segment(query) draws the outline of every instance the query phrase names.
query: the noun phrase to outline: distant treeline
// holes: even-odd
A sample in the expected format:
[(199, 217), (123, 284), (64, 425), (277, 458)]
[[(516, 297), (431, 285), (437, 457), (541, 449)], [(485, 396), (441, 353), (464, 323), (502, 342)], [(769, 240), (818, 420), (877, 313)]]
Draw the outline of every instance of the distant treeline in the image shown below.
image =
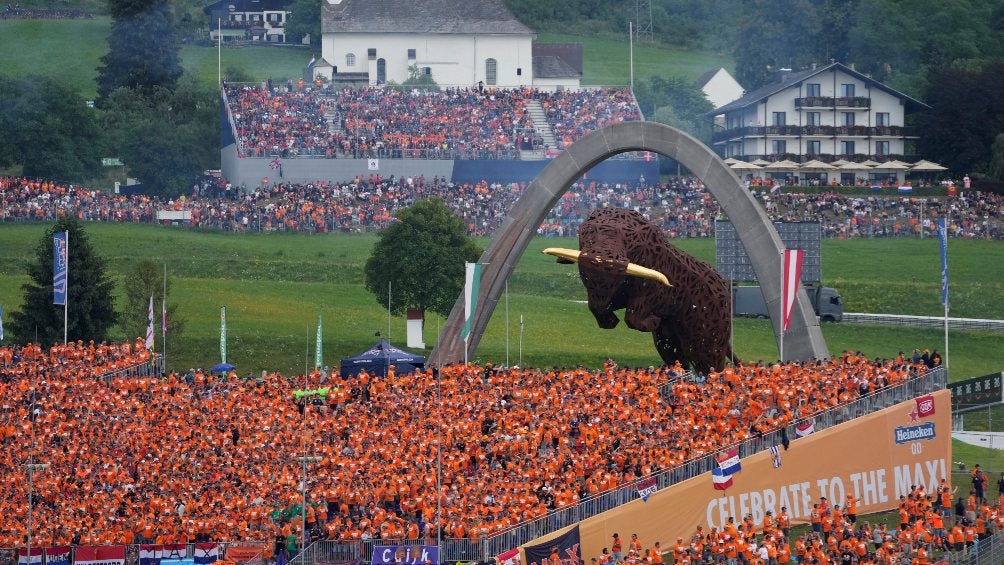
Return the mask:
[(928, 69), (947, 66), (974, 68), (994, 58), (1004, 58), (1004, 3), (997, 0), (651, 0), (651, 19), (647, 4), (642, 2), (640, 12), (636, 0), (553, 0), (541, 3), (535, 0), (506, 0), (515, 15), (534, 30), (568, 33), (600, 33), (626, 35), (629, 20), (643, 27), (650, 20), (655, 42), (732, 54), (736, 62), (735, 76), (748, 91), (771, 81), (772, 71), (781, 68), (801, 69), (833, 60), (855, 65), (857, 69), (909, 94), (919, 96), (925, 91)]

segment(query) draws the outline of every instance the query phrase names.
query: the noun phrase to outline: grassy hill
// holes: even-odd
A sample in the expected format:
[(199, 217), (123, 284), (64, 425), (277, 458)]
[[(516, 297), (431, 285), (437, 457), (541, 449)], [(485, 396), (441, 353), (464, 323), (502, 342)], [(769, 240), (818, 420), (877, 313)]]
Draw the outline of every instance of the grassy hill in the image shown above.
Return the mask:
[[(95, 80), (101, 57), (107, 50), (106, 38), (110, 28), (110, 19), (104, 16), (89, 20), (0, 20), (0, 34), (7, 45), (17, 46), (16, 56), (4, 57), (0, 62), (0, 74), (20, 75), (37, 74), (63, 78), (90, 99), (96, 94)], [(221, 57), (224, 74), (228, 68), (235, 68), (258, 80), (269, 78), (279, 80), (299, 77), (311, 54), (308, 49), (288, 46), (244, 46), (223, 48)], [(585, 64), (583, 84), (628, 85), (630, 78), (628, 44), (626, 36), (622, 41), (581, 36), (543, 33), (538, 38), (546, 42), (583, 42)], [(733, 61), (723, 56), (674, 48), (635, 45), (635, 80), (649, 75), (674, 76), (695, 79), (706, 70), (719, 66), (731, 67)], [(215, 84), (217, 79), (217, 50), (215, 46), (186, 45), (180, 50), (186, 73), (209, 85)]]
[[(330, 364), (373, 343), (375, 331), (387, 332), (386, 310), (363, 288), (362, 267), (377, 237), (373, 235), (245, 234), (208, 233), (153, 226), (86, 224), (89, 237), (118, 279), (137, 261), (146, 257), (164, 261), (175, 280), (173, 300), (189, 324), (180, 342), (169, 336), (168, 352), (170, 365), (175, 368), (214, 364), (218, 358), (218, 307), (227, 305), (230, 359), (243, 371), (266, 368), (293, 371), (303, 367), (320, 307), (325, 311), (325, 350)], [(626, 365), (651, 365), (660, 363), (648, 335), (621, 326), (612, 331), (599, 330), (583, 302), (585, 295), (574, 267), (558, 265), (539, 251), (546, 246), (577, 247), (575, 240), (535, 239), (509, 282), (509, 363), (520, 362), (520, 316), (524, 319), (522, 350), (524, 365), (598, 365), (609, 356)], [(895, 240), (824, 241), (824, 281), (842, 291), (849, 311), (937, 315), (940, 310), (940, 273), (935, 240)], [(1004, 318), (1004, 245), (982, 241), (952, 242), (953, 315)], [(873, 357), (891, 356), (917, 347), (942, 348), (941, 330), (827, 323), (823, 328), (832, 354), (853, 348)], [(39, 224), (0, 225), (0, 302), (8, 313), (21, 307), (20, 285), (27, 279), (21, 266), (26, 250), (34, 248), (45, 227)], [(950, 358), (953, 379), (1000, 371), (1004, 364), (1000, 333), (952, 331)], [(741, 358), (776, 359), (776, 347), (767, 320), (737, 320), (734, 343)], [(476, 357), (482, 361), (507, 362), (504, 299), (495, 313)], [(713, 260), (713, 240), (678, 240), (682, 249), (706, 260)], [(425, 340), (431, 349), (443, 319), (428, 315)], [(406, 320), (396, 316), (391, 323), (391, 341), (403, 345)]]
[[(0, 58), (0, 74), (19, 75), (35, 74), (63, 78), (88, 98), (96, 95), (97, 68), (101, 65), (100, 59), (107, 51), (106, 39), (110, 29), (110, 19), (104, 16), (88, 20), (0, 20), (0, 34), (7, 45), (16, 46), (16, 55)], [(265, 46), (224, 47), (221, 56), (223, 72), (230, 68), (236, 68), (257, 79), (273, 79), (298, 78), (310, 57), (310, 51), (305, 48)], [(217, 80), (217, 49), (213, 46), (185, 45), (180, 51), (185, 72), (207, 85), (215, 85)]]

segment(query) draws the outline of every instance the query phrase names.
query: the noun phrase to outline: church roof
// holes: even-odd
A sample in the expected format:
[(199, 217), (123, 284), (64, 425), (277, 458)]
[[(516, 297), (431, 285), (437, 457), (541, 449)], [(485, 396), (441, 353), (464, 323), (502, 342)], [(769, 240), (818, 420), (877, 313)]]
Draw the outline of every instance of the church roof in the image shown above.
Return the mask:
[(450, 34), (504, 34), (533, 35), (532, 30), (520, 23), (501, 0), (414, 0), (405, 6), (398, 0), (322, 0), (322, 33), (427, 33)]

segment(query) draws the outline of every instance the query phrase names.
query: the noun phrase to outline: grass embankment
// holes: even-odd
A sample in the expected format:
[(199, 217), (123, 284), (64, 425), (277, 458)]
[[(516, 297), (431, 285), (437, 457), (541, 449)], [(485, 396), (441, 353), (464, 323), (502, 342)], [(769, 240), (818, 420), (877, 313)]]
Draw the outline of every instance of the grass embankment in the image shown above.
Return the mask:
[[(13, 50), (0, 60), (0, 74), (13, 76), (38, 75), (63, 79), (88, 99), (95, 97), (97, 93), (95, 81), (101, 58), (108, 50), (106, 38), (111, 28), (111, 20), (107, 16), (91, 19), (63, 20), (0, 20), (0, 35)], [(253, 78), (263, 80), (270, 77), (276, 80), (298, 79), (310, 58), (310, 50), (293, 47), (259, 46), (237, 46), (221, 49), (221, 65), (224, 72), (231, 67), (240, 69)], [(200, 83), (211, 86), (217, 84), (217, 50), (215, 46), (184, 45), (181, 49), (182, 64), (187, 75), (196, 77)]]
[[(218, 307), (228, 308), (229, 358), (243, 371), (277, 369), (286, 372), (303, 369), (309, 344), (311, 360), (317, 311), (325, 309), (324, 352), (329, 365), (373, 343), (375, 331), (387, 332), (386, 310), (363, 287), (362, 268), (376, 239), (376, 235), (232, 234), (198, 232), (153, 226), (88, 224), (86, 228), (96, 251), (107, 259), (111, 273), (119, 280), (137, 261), (147, 258), (166, 262), (174, 283), (172, 298), (187, 323), (183, 337), (168, 340), (169, 363), (174, 369), (212, 365), (218, 358)], [(624, 365), (651, 365), (660, 363), (648, 335), (621, 326), (608, 332), (597, 328), (584, 303), (585, 294), (574, 267), (558, 265), (539, 251), (548, 246), (577, 247), (575, 239), (537, 239), (524, 256), (509, 283), (509, 364), (522, 363), (534, 366), (599, 365), (609, 356)], [(849, 311), (937, 315), (940, 311), (940, 271), (935, 240), (886, 240), (824, 241), (824, 280), (842, 292)], [(1004, 246), (992, 241), (952, 241), (953, 316), (1004, 318)], [(942, 330), (842, 324), (823, 325), (831, 353), (856, 349), (871, 357), (885, 357), (917, 347), (942, 348)], [(21, 305), (20, 285), (26, 280), (21, 264), (45, 230), (44, 225), (0, 225), (0, 301), (9, 315)], [(952, 331), (950, 357), (953, 380), (1000, 370), (1004, 365), (1000, 333)], [(776, 347), (767, 320), (740, 320), (735, 323), (735, 345), (740, 356), (749, 359), (776, 359)], [(500, 302), (476, 356), (479, 360), (506, 363), (505, 299)], [(680, 240), (675, 243), (691, 254), (713, 262), (713, 240)], [(432, 348), (443, 319), (430, 313), (426, 321), (426, 344)], [(405, 318), (393, 317), (390, 337), (395, 344), (404, 344)], [(520, 316), (524, 318), (524, 333), (520, 339)]]
[[(0, 73), (15, 76), (34, 74), (63, 78), (88, 99), (96, 95), (95, 81), (101, 57), (107, 50), (106, 38), (111, 28), (111, 19), (104, 16), (86, 20), (0, 20), (0, 32), (6, 44), (15, 46), (16, 55), (0, 59)], [(240, 46), (223, 48), (221, 57), (223, 72), (233, 66), (257, 80), (272, 78), (277, 81), (299, 78), (311, 54), (311, 50), (289, 46)], [(538, 40), (545, 42), (575, 42), (584, 44), (584, 73), (582, 85), (628, 85), (630, 81), (629, 48), (627, 38), (616, 40), (564, 34), (541, 33)], [(726, 56), (665, 46), (636, 44), (634, 51), (634, 73), (636, 81), (648, 76), (671, 76), (694, 80), (707, 70), (722, 66), (732, 69), (732, 60)], [(215, 46), (184, 45), (181, 50), (182, 61), (186, 74), (194, 76), (203, 84), (214, 85), (217, 80), (217, 50)], [(67, 53), (73, 53), (71, 63), (67, 62)]]

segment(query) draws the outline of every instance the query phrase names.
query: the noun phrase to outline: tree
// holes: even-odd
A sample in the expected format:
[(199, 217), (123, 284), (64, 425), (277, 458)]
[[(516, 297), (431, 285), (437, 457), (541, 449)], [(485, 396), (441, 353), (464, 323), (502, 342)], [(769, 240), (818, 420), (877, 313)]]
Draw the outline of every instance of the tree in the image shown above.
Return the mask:
[(932, 107), (915, 118), (916, 127), (922, 134), (917, 143), (918, 152), (926, 158), (942, 163), (960, 175), (987, 170), (991, 159), (991, 148), (997, 135), (1004, 131), (1004, 99), (998, 94), (1004, 90), (1004, 60), (973, 70), (951, 67), (940, 68), (932, 71), (927, 78), (928, 87), (924, 100)]
[(0, 138), (0, 166), (21, 164), (24, 176), (41, 177), (76, 182), (95, 177), (100, 173), (103, 139), (96, 122), (93, 109), (88, 108), (83, 98), (64, 83), (44, 77), (26, 77), (16, 78), (0, 77), (0, 131), (5, 132)]
[(321, 20), (322, 0), (296, 0), (290, 7), (290, 13), (284, 29), (289, 40), (300, 42), (306, 35), (310, 35), (310, 44), (319, 46), (321, 42)]
[(413, 64), (408, 67), (409, 77), (402, 82), (402, 86), (423, 90), (439, 90), (439, 87), (433, 78), (431, 74), (426, 74), (417, 64)]
[(172, 19), (170, 3), (166, 0), (109, 0), (109, 9), (113, 22), (108, 38), (109, 52), (101, 58), (102, 63), (97, 80), (99, 96), (102, 100), (120, 87), (128, 87), (143, 93), (150, 93), (157, 87), (173, 90), (182, 71), (178, 45)]
[(35, 341), (46, 344), (62, 340), (64, 325), (63, 306), (53, 305), (53, 233), (69, 231), (67, 298), (67, 332), (69, 340), (104, 340), (110, 327), (116, 323), (117, 315), (113, 306), (114, 281), (105, 274), (105, 260), (94, 252), (82, 226), (74, 217), (59, 219), (41, 239), (36, 249), (34, 261), (25, 264), (30, 281), (22, 285), (24, 300), (19, 311), (13, 313), (11, 329), (20, 342)]
[(464, 263), (476, 261), (482, 251), (475, 242), (466, 236), (463, 221), (453, 215), (441, 200), (428, 198), (398, 212), (397, 217), (399, 221), (383, 231), (364, 268), (366, 288), (371, 292), (379, 303), (386, 307), (388, 302), (388, 282), (392, 283), (392, 313), (400, 314), (409, 308), (428, 309), (447, 317), (463, 287)]
[(1004, 181), (1004, 132), (997, 135), (991, 149), (991, 157), (987, 172), (987, 176), (993, 180)]
[[(144, 337), (147, 330), (149, 302), (152, 295), (154, 302), (155, 320), (160, 320), (165, 293), (165, 286), (163, 266), (148, 259), (139, 262), (127, 273), (124, 281), (126, 300), (125, 308), (120, 319), (120, 326), (124, 331), (126, 338)], [(167, 315), (168, 325), (168, 334), (174, 341), (180, 335), (186, 322), (177, 315), (177, 304), (172, 303), (170, 299), (172, 281), (169, 277), (166, 282), (166, 291), (168, 299)], [(157, 333), (157, 340), (159, 343), (161, 333)]]
[(139, 179), (151, 193), (166, 196), (176, 196), (188, 188), (202, 171), (219, 164), (219, 111), (215, 93), (191, 80), (183, 80), (173, 92), (159, 86), (146, 95), (134, 89), (121, 88), (110, 94), (105, 102), (100, 121), (107, 136), (111, 152), (122, 159), (131, 175)]

